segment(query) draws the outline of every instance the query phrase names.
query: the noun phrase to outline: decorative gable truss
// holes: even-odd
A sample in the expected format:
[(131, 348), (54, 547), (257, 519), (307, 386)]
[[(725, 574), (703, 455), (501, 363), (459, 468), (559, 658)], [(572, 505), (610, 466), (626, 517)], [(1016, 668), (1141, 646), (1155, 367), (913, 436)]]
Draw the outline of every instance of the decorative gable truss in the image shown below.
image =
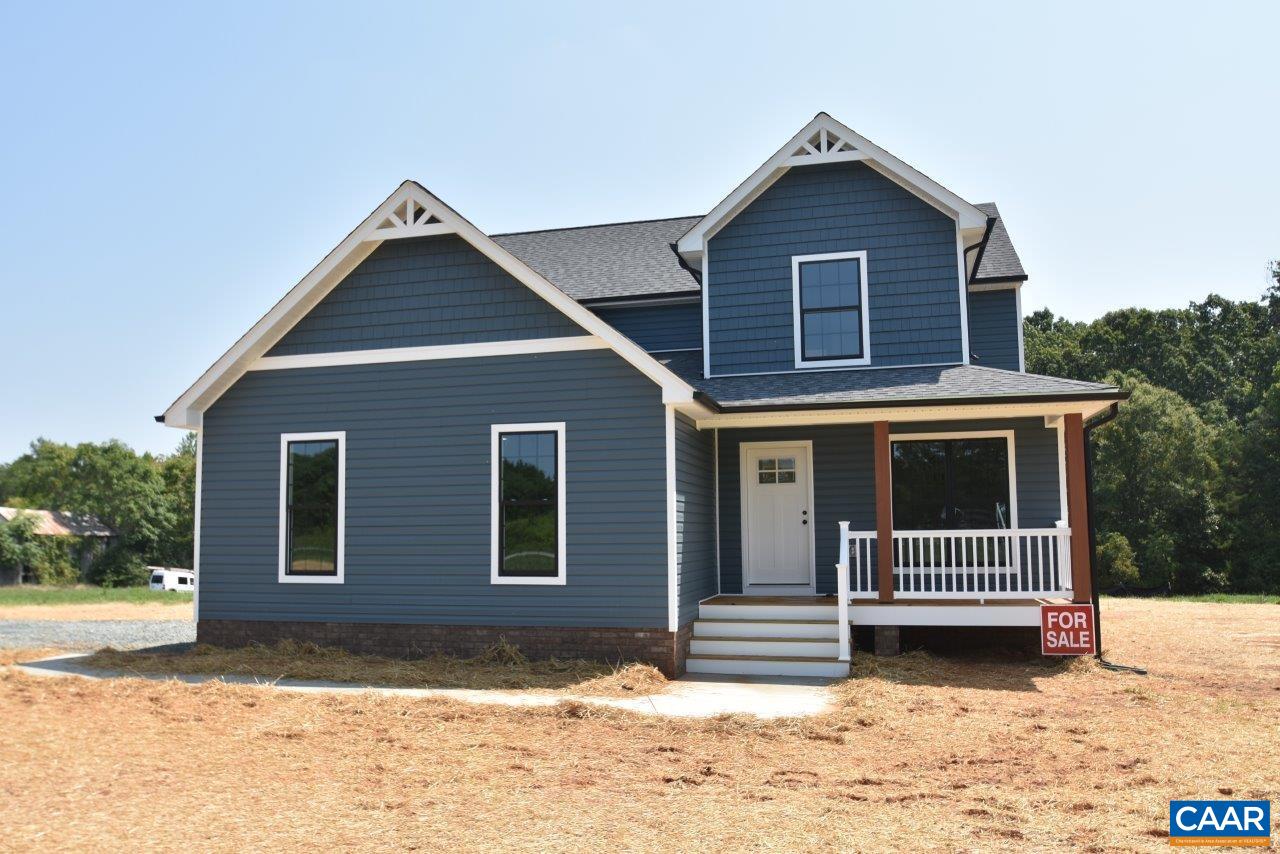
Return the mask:
[(427, 200), (411, 192), (409, 197), (396, 206), (372, 231), (367, 239), (381, 240), (432, 236), (453, 233), (453, 229), (441, 222), (440, 218), (427, 207)]
[(787, 165), (796, 166), (810, 165), (824, 163), (862, 160), (869, 156), (863, 151), (859, 150), (855, 144), (839, 135), (837, 131), (824, 125), (792, 151), (787, 160)]

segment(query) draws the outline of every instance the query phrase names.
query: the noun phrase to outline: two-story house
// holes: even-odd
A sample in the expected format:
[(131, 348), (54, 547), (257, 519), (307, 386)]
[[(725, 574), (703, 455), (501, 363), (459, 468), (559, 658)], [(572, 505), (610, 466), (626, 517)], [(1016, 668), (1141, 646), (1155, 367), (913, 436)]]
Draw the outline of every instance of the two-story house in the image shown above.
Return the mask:
[(168, 409), (163, 422), (199, 432), (197, 504), (198, 637), (216, 645), (293, 638), (385, 654), (474, 653), (502, 636), (532, 655), (647, 660), (669, 672), (847, 674), (852, 628), (874, 627), (877, 645), (891, 651), (903, 627), (1037, 626), (1039, 601), (1089, 601), (1091, 590), (1085, 431), (1126, 396), (1118, 388), (1024, 373), (1019, 292), (1027, 279), (995, 205), (973, 205), (826, 114), (819, 114), (705, 216), (488, 236), (417, 182), (403, 183)]

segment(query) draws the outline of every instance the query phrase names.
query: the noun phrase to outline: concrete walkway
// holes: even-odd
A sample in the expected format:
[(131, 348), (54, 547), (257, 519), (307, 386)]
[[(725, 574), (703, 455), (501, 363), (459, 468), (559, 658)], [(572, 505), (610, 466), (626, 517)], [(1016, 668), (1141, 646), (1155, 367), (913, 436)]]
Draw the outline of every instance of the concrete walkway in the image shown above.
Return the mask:
[(520, 691), (449, 688), (405, 688), (293, 679), (266, 680), (234, 675), (165, 675), (128, 673), (90, 668), (81, 663), (87, 655), (76, 653), (13, 666), (18, 670), (32, 676), (100, 679), (129, 677), (164, 681), (172, 679), (193, 685), (213, 681), (306, 693), (311, 692), (344, 694), (375, 693), (380, 695), (419, 698), (437, 697), (473, 703), (515, 706), (550, 706), (566, 700), (654, 715), (703, 718), (726, 714), (744, 714), (764, 718), (815, 716), (830, 709), (832, 699), (827, 687), (832, 680), (807, 678), (688, 675), (672, 682), (662, 694), (620, 698), (541, 694)]

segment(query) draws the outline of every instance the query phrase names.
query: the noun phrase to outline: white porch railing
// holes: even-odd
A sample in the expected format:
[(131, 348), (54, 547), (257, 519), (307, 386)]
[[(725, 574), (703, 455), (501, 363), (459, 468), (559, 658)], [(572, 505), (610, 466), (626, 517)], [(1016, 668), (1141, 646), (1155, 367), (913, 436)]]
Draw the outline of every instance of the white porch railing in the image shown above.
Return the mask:
[[(1069, 528), (1041, 528), (1029, 529), (897, 531), (892, 534), (894, 599), (973, 600), (1019, 599), (1069, 595), (1071, 591), (1070, 532)], [(849, 531), (847, 522), (840, 524), (840, 557), (837, 569), (840, 600), (878, 597), (876, 554), (878, 537), (875, 531)]]

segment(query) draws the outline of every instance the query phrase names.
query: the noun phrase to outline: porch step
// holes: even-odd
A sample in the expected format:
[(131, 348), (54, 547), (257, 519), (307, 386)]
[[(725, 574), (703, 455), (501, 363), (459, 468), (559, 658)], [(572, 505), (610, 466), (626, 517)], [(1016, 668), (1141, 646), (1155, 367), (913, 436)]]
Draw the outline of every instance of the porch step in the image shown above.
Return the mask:
[(694, 622), (694, 636), (745, 637), (762, 638), (769, 637), (838, 639), (838, 626), (834, 620), (753, 620), (731, 619), (700, 619)]
[(811, 596), (754, 596), (720, 595), (699, 604), (699, 617), (694, 623), (686, 669), (692, 673), (785, 676), (843, 677), (848, 675), (849, 663), (839, 661), (839, 641), (838, 610), (834, 600)]
[(693, 673), (780, 676), (841, 677), (849, 676), (849, 663), (836, 660), (832, 657), (792, 656), (714, 655), (704, 654), (689, 657), (686, 662), (687, 671)]
[(798, 621), (827, 620), (833, 622), (837, 619), (837, 607), (834, 600), (829, 604), (810, 601), (804, 604), (796, 604), (775, 602), (751, 603), (720, 603), (712, 602), (704, 603), (699, 606), (699, 617), (704, 620), (713, 619), (746, 621), (769, 620), (793, 622)]
[(700, 636), (695, 631), (689, 650), (692, 655), (726, 655), (756, 657), (795, 657), (836, 659), (839, 653), (838, 641), (798, 637), (746, 637)]

